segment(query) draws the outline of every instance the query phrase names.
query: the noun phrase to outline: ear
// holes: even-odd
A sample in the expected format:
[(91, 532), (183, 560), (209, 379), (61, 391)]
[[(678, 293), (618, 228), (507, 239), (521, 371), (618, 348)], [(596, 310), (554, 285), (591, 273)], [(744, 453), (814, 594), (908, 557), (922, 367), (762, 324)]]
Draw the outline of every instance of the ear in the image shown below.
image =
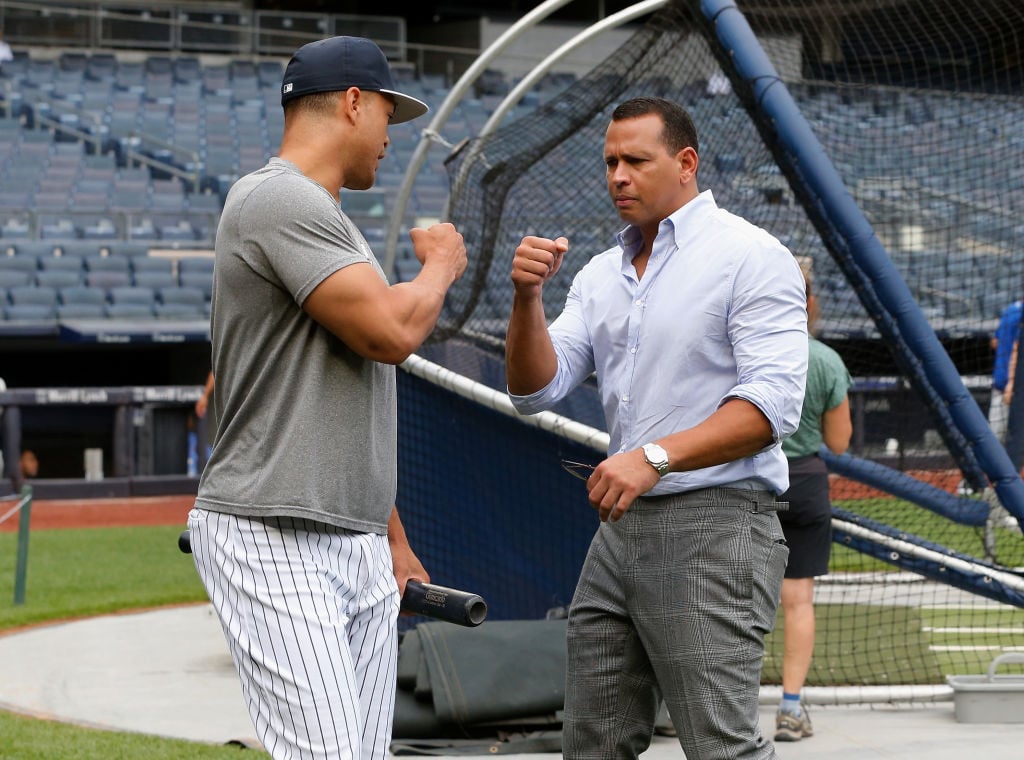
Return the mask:
[(694, 178), (696, 174), (699, 161), (697, 153), (693, 148), (688, 146), (679, 151), (676, 157), (679, 167), (679, 172), (680, 184), (684, 185), (690, 183)]
[(351, 87), (342, 92), (337, 102), (337, 115), (352, 121), (356, 120), (359, 110), (364, 106), (364, 102), (361, 90), (356, 87)]

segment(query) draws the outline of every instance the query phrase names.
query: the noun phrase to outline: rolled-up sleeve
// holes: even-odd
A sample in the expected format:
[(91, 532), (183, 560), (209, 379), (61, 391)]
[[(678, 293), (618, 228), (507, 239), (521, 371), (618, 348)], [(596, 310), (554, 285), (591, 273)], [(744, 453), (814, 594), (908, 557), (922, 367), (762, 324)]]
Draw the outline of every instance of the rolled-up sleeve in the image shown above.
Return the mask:
[(531, 394), (523, 396), (508, 393), (509, 399), (520, 414), (534, 414), (548, 409), (567, 395), (594, 371), (593, 349), (590, 343), (588, 327), (584, 318), (580, 295), (581, 281), (584, 270), (577, 274), (567, 296), (564, 310), (549, 327), (549, 332), (558, 362), (556, 375), (547, 386)]
[(799, 424), (805, 388), (808, 358), (806, 294), (803, 276), (793, 256), (782, 246), (752, 250), (734, 273), (733, 294), (729, 317), (729, 333), (737, 366), (737, 382), (723, 398), (721, 404), (732, 398), (742, 398), (757, 406), (769, 421), (775, 442), (779, 442), (796, 431)]

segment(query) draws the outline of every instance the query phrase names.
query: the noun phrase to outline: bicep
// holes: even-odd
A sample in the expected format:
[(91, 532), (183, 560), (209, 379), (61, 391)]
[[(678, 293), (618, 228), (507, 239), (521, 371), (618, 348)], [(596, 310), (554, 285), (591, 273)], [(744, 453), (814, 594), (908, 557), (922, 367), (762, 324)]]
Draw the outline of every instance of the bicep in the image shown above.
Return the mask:
[(386, 311), (389, 292), (389, 286), (369, 263), (355, 263), (341, 268), (324, 279), (309, 295), (301, 305), (308, 315), (359, 354), (371, 358), (380, 333), (387, 328)]

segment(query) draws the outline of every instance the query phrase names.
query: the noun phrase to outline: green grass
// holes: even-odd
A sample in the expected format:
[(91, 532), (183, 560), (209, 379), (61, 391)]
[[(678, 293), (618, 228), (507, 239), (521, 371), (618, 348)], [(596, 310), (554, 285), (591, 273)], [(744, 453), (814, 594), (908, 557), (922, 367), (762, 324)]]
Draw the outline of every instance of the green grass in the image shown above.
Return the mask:
[[(920, 506), (894, 498), (880, 498), (842, 501), (837, 499), (834, 506), (877, 521), (956, 551), (980, 558), (985, 557), (984, 534), (982, 528), (959, 525)], [(830, 571), (835, 572), (895, 570), (893, 566), (834, 543)], [(1024, 539), (1019, 532), (997, 527), (995, 531), (996, 562), (1006, 567), (1024, 567)]]
[[(177, 544), (180, 526), (34, 531), (30, 537), (25, 604), (13, 606), (17, 536), (13, 533), (0, 533), (0, 630), (49, 621), (206, 600), (206, 595), (190, 559), (178, 551)], [(0, 757), (7, 760), (161, 760), (238, 758), (238, 747), (216, 746), (131, 733), (104, 731), (0, 712)], [(243, 757), (267, 757), (263, 752), (246, 752)]]
[[(228, 758), (239, 759), (239, 748), (235, 746), (215, 746), (186, 741), (152, 737), (139, 734), (111, 732), (79, 727), (67, 724), (29, 718), (0, 711), (0, 756), (6, 760), (183, 760), (222, 760)], [(251, 758), (269, 757), (264, 752), (246, 752), (240, 757)]]
[[(924, 634), (920, 610), (902, 606), (883, 606), (844, 604), (818, 604), (815, 611), (817, 620), (815, 654), (807, 685), (833, 685), (935, 684), (943, 682), (944, 676), (938, 659), (929, 649), (929, 640)], [(784, 617), (780, 609), (774, 632), (767, 637), (762, 680), (768, 683), (781, 683)]]
[(98, 615), (126, 610), (205, 600), (205, 593), (191, 560), (177, 549), (177, 538), (182, 529), (172, 526), (34, 531), (30, 539), (25, 600), (23, 605), (13, 606), (15, 563), (17, 536), (12, 533), (0, 533), (0, 630), (50, 620)]

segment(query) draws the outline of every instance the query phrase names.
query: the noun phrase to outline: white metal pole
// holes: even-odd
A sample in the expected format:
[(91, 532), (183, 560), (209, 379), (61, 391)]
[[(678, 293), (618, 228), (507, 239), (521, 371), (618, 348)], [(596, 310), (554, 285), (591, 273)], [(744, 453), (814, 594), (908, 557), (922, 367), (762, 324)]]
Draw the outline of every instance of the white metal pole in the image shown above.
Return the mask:
[(416, 177), (425, 160), (432, 140), (436, 138), (453, 110), (465, 93), (496, 56), (531, 27), (573, 0), (547, 0), (520, 19), (495, 40), (472, 64), (453, 87), (422, 134), (402, 180), (390, 221), (385, 242), (385, 256), (382, 266), (389, 279), (393, 271), (401, 224)]

